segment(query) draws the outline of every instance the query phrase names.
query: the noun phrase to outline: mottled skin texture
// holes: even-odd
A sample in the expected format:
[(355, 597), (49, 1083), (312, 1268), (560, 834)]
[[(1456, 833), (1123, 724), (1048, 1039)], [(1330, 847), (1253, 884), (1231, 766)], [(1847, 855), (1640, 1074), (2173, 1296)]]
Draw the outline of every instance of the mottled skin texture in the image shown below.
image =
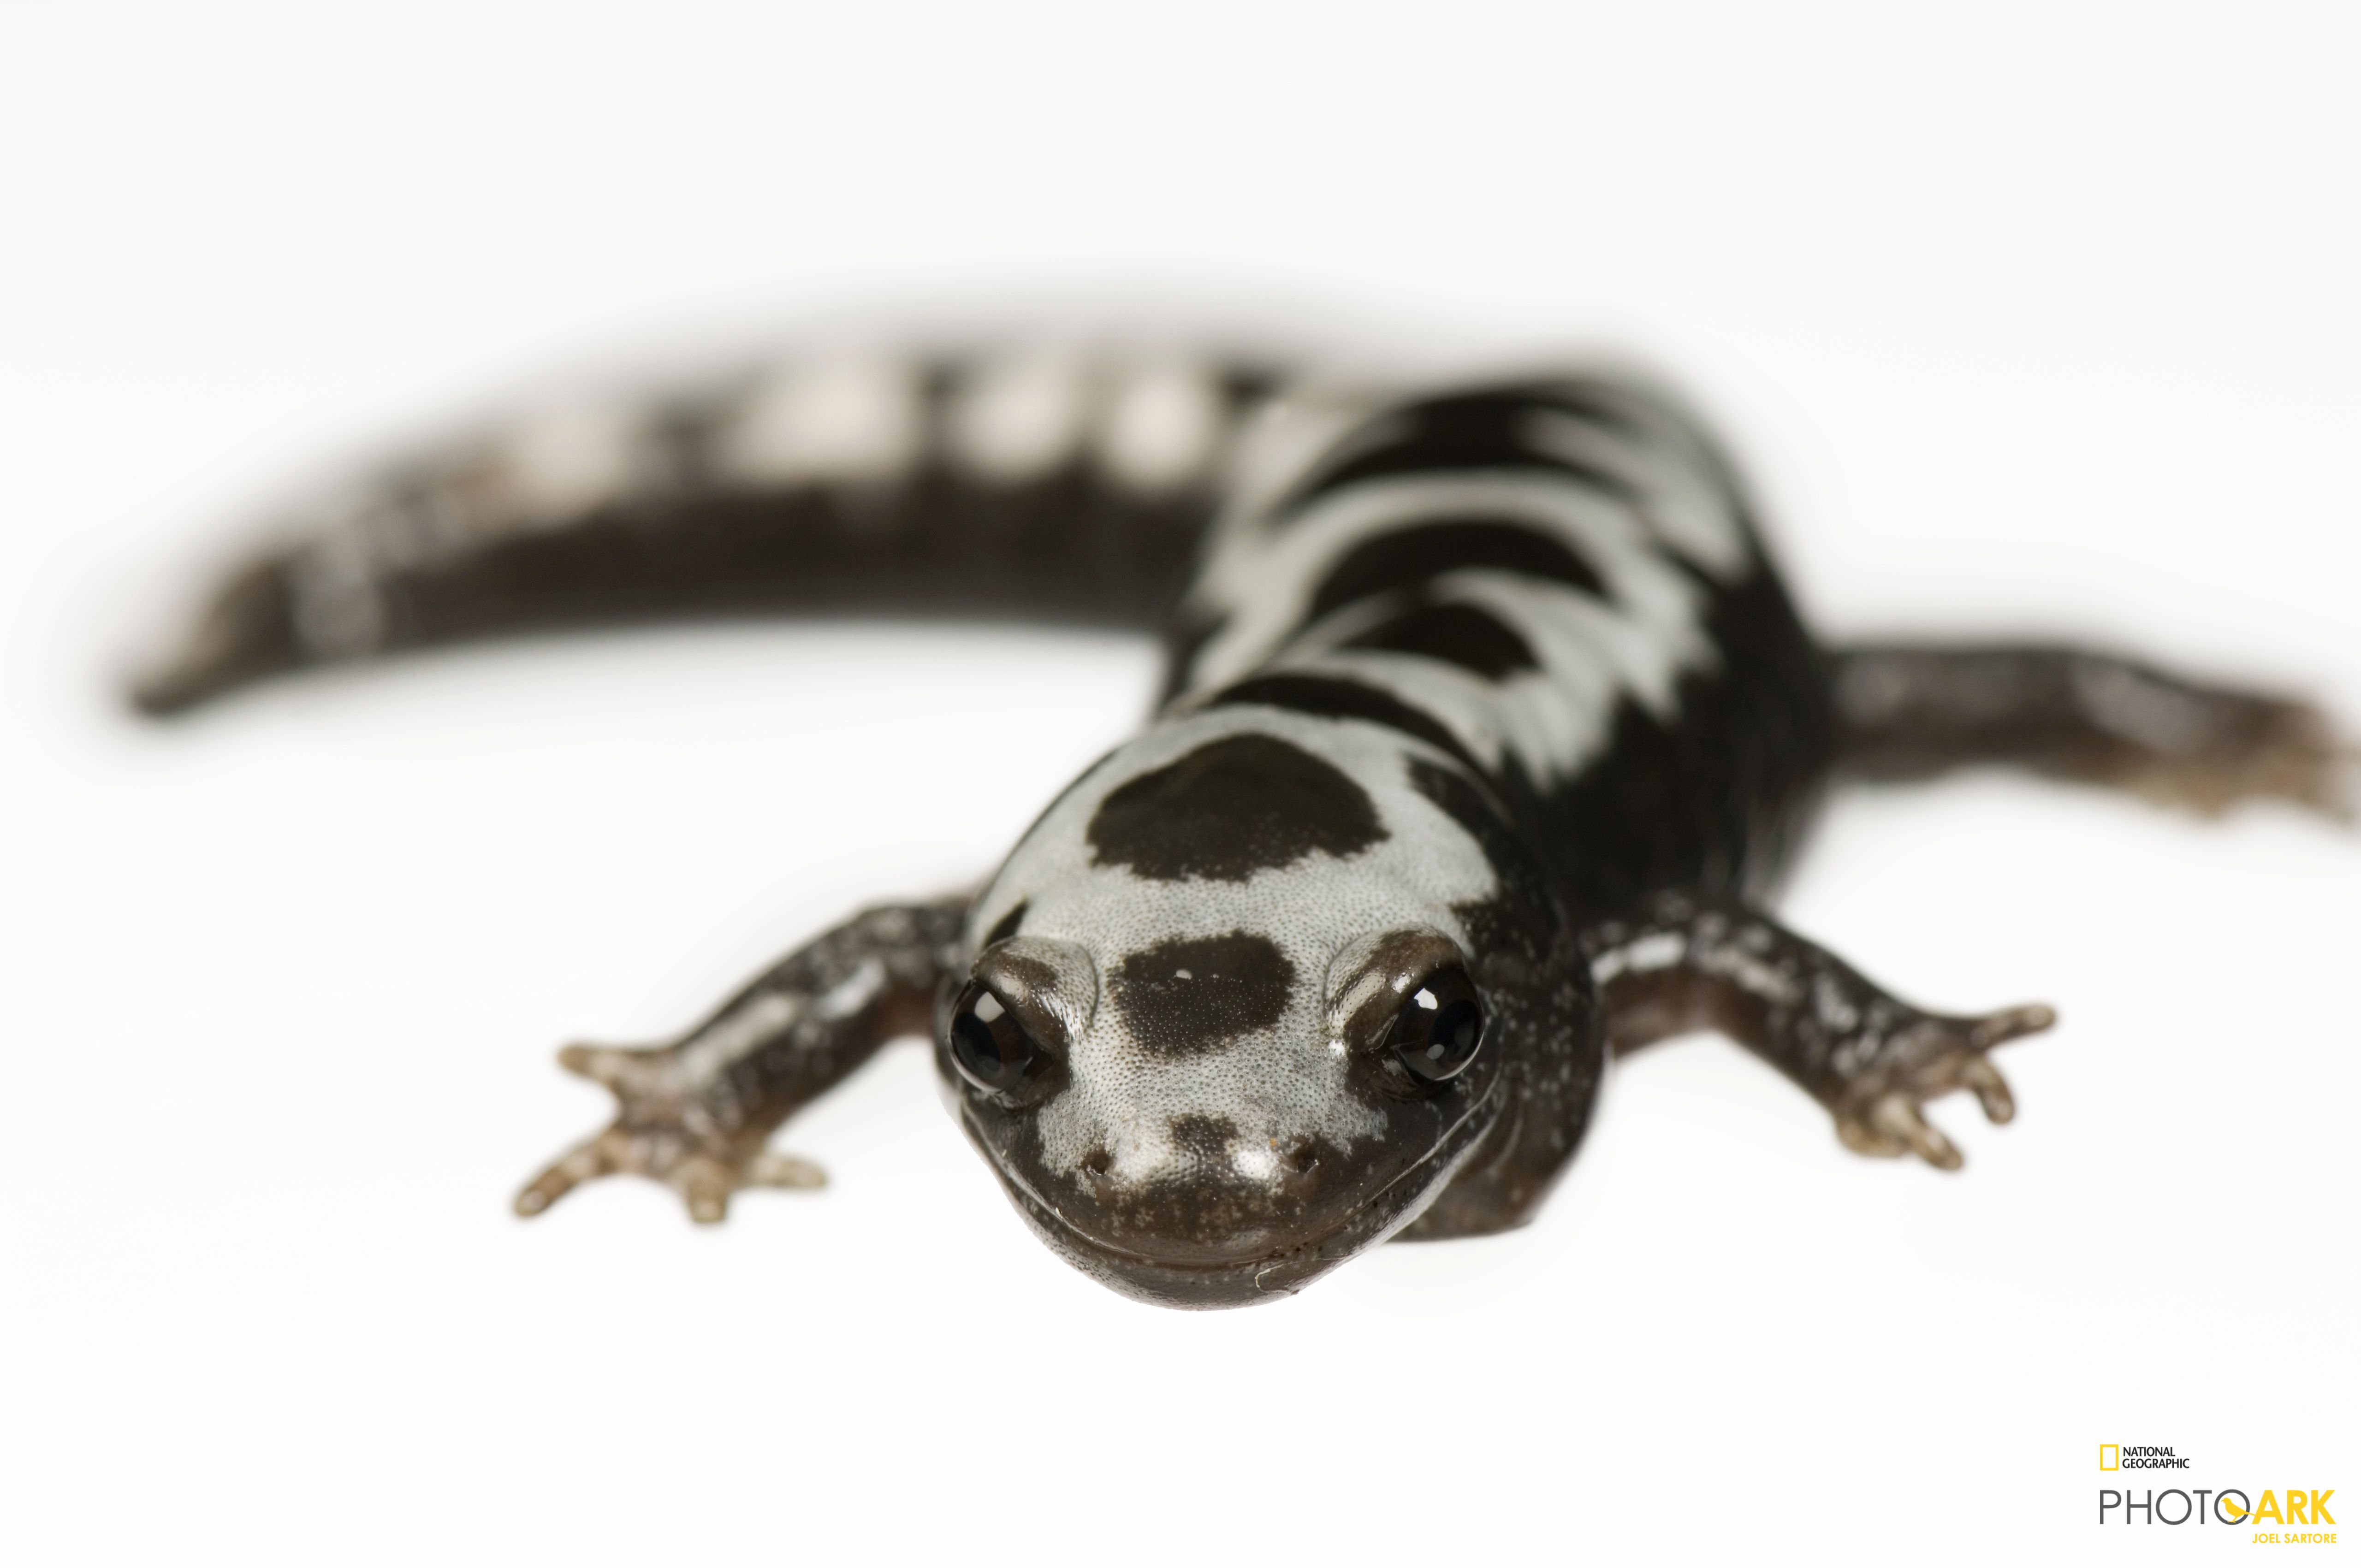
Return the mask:
[(639, 1050), (569, 1047), (560, 1060), (617, 1092), (616, 1123), (551, 1166), (516, 1199), (533, 1215), (586, 1179), (623, 1171), (666, 1181), (708, 1222), (741, 1186), (817, 1186), (815, 1168), (766, 1148), (774, 1129), (895, 1036), (931, 1031), (946, 1097), (1025, 1219), (1058, 1254), (1115, 1289), (1171, 1306), (1227, 1306), (1283, 1297), (1382, 1239), (1481, 1235), (1528, 1220), (1581, 1143), (1609, 1053), (1708, 1028), (1751, 1048), (1822, 1103), (1852, 1149), (1960, 1164), (1921, 1105), (1963, 1088), (1998, 1122), (2013, 1109), (1991, 1049), (2051, 1023), (2044, 1006), (1955, 1018), (1918, 1011), (1776, 922), (1763, 907), (1830, 782), (2004, 763), (2209, 811), (2258, 794), (2338, 810), (2344, 753), (2318, 712), (2290, 700), (2189, 682), (2114, 656), (2060, 647), (1821, 647), (1797, 620), (1730, 465), (1677, 401), (1636, 382), (1586, 372), (1415, 395), (1303, 383), (1188, 359), (1065, 356), (906, 358), (787, 368), (597, 417), (525, 423), (421, 459), (316, 508), (292, 539), (235, 572), (180, 652), (137, 690), (149, 711), (173, 711), (259, 674), (460, 637), (663, 614), (882, 609), (1113, 623), (1163, 630), (1172, 660), (1158, 716), (1054, 801), (977, 895), (869, 910), (784, 960), (677, 1042)]

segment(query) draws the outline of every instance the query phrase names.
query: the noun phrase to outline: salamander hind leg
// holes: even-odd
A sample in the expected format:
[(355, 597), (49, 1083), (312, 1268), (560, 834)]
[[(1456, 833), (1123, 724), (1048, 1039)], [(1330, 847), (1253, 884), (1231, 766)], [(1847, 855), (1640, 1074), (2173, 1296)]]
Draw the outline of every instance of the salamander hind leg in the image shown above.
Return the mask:
[(1741, 902), (1665, 894), (1624, 918), (1600, 923), (1586, 935), (1613, 1049), (1620, 1055), (1656, 1040), (1705, 1028), (1724, 1033), (1775, 1067), (1830, 1111), (1841, 1141), (1857, 1152), (1888, 1158), (1912, 1153), (1941, 1169), (1959, 1168), (1959, 1150), (1922, 1113), (1926, 1102), (1960, 1089), (1973, 1092), (1989, 1120), (2003, 1124), (2014, 1116), (2014, 1097), (1989, 1055), (1994, 1047), (2050, 1027), (2056, 1014), (2044, 1004), (2015, 1006), (1979, 1016), (1928, 1013), (1889, 994), (1834, 956)]
[(613, 1174), (641, 1175), (673, 1187), (699, 1223), (720, 1221), (732, 1193), (746, 1187), (812, 1188), (826, 1180), (818, 1167), (765, 1149), (769, 1137), (791, 1114), (846, 1077), (893, 1036), (927, 1032), (936, 987), (956, 956), (965, 901), (873, 908), (822, 936), (763, 975), (681, 1039), (666, 1046), (631, 1049), (576, 1045), (559, 1053), (561, 1065), (613, 1091), (620, 1107), (612, 1124), (555, 1161), (518, 1193), (513, 1204), (520, 1216), (536, 1216), (581, 1182)]
[(2015, 766), (2046, 775), (2126, 789), (2163, 805), (2215, 816), (2242, 799), (2283, 798), (2341, 819), (2351, 819), (2357, 751), (2320, 708), (2293, 697), (2191, 680), (2127, 658), (2072, 647), (2042, 645), (1938, 646), (1880, 643), (1839, 650), (1831, 656), (1836, 703), (1845, 735), (1844, 762), (1854, 775), (1875, 779), (1915, 779), (1979, 763)]

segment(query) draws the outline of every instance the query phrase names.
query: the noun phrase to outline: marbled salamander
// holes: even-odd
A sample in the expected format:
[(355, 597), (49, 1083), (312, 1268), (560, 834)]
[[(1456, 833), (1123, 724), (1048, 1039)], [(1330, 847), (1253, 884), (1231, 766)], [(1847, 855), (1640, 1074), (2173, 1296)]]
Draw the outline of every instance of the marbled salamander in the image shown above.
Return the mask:
[(1152, 722), (1063, 792), (978, 895), (869, 910), (792, 955), (669, 1047), (569, 1049), (560, 1060), (616, 1092), (615, 1124), (547, 1168), (516, 1200), (529, 1216), (588, 1178), (630, 1171), (668, 1182), (706, 1222), (743, 1185), (816, 1185), (815, 1168), (765, 1149), (774, 1129), (896, 1035), (928, 1033), (954, 1113), (1033, 1228), (1067, 1259), (1115, 1289), (1173, 1306), (1233, 1306), (1288, 1294), (1381, 1240), (1485, 1234), (1527, 1220), (1581, 1142), (1609, 1055), (1699, 1026), (1722, 1030), (1826, 1105), (1853, 1149), (1960, 1164), (1920, 1103), (1963, 1087), (1999, 1122), (2012, 1102), (1988, 1052), (2052, 1021), (2043, 1006), (1959, 1018), (1915, 1010), (1776, 922), (1760, 906), (1832, 777), (1911, 777), (1984, 762), (2123, 786), (2202, 810), (2262, 794), (2335, 810), (2344, 755), (2314, 709), (2062, 646), (1822, 648), (1797, 620), (1730, 465), (1681, 404), (1636, 380), (1584, 371), (1411, 392), (1291, 379), (1252, 364), (1108, 353), (860, 357), (798, 363), (681, 398), (548, 415), (429, 455), (336, 495), (226, 583), (178, 655), (137, 691), (146, 709), (172, 711), (267, 673), (480, 634), (676, 613), (932, 611), (1162, 629), (1170, 682)]

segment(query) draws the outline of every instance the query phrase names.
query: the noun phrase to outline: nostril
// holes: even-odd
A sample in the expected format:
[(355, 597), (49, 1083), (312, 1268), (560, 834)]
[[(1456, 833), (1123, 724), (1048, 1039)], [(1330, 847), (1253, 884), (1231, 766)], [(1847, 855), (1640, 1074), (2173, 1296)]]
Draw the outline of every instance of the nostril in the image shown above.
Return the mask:
[(1104, 1180), (1110, 1173), (1114, 1163), (1112, 1154), (1104, 1147), (1096, 1147), (1088, 1152), (1081, 1162), (1081, 1168), (1088, 1176), (1094, 1179)]
[(1299, 1142), (1289, 1146), (1280, 1156), (1281, 1163), (1285, 1169), (1294, 1176), (1309, 1175), (1320, 1163), (1316, 1148), (1310, 1142)]

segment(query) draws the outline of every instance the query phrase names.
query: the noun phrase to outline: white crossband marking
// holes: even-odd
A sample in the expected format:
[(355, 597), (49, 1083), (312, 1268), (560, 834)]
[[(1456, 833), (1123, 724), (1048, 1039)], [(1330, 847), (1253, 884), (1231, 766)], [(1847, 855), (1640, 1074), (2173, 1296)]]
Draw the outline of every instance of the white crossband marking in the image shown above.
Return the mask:
[(485, 501), (520, 521), (530, 523), (567, 521), (622, 498), (646, 477), (651, 459), (643, 414), (618, 406), (591, 406), (554, 411), (535, 417), (516, 427), (501, 444), (490, 471)]
[(1072, 458), (1081, 443), (1087, 410), (1085, 367), (1068, 356), (1037, 356), (989, 363), (956, 393), (949, 418), (950, 454), (957, 464), (987, 480), (1009, 485), (1044, 477)]
[(787, 367), (760, 381), (717, 435), (714, 458), (724, 474), (752, 485), (882, 482), (911, 470), (922, 455), (925, 433), (918, 378), (909, 364), (888, 358), (863, 358)]
[(1124, 377), (1107, 403), (1096, 440), (1099, 459), (1113, 478), (1133, 489), (1150, 494), (1172, 491), (1202, 477), (1212, 465), (1223, 435), (1224, 403), (1218, 388), (1203, 370), (1185, 363), (1147, 365)]

